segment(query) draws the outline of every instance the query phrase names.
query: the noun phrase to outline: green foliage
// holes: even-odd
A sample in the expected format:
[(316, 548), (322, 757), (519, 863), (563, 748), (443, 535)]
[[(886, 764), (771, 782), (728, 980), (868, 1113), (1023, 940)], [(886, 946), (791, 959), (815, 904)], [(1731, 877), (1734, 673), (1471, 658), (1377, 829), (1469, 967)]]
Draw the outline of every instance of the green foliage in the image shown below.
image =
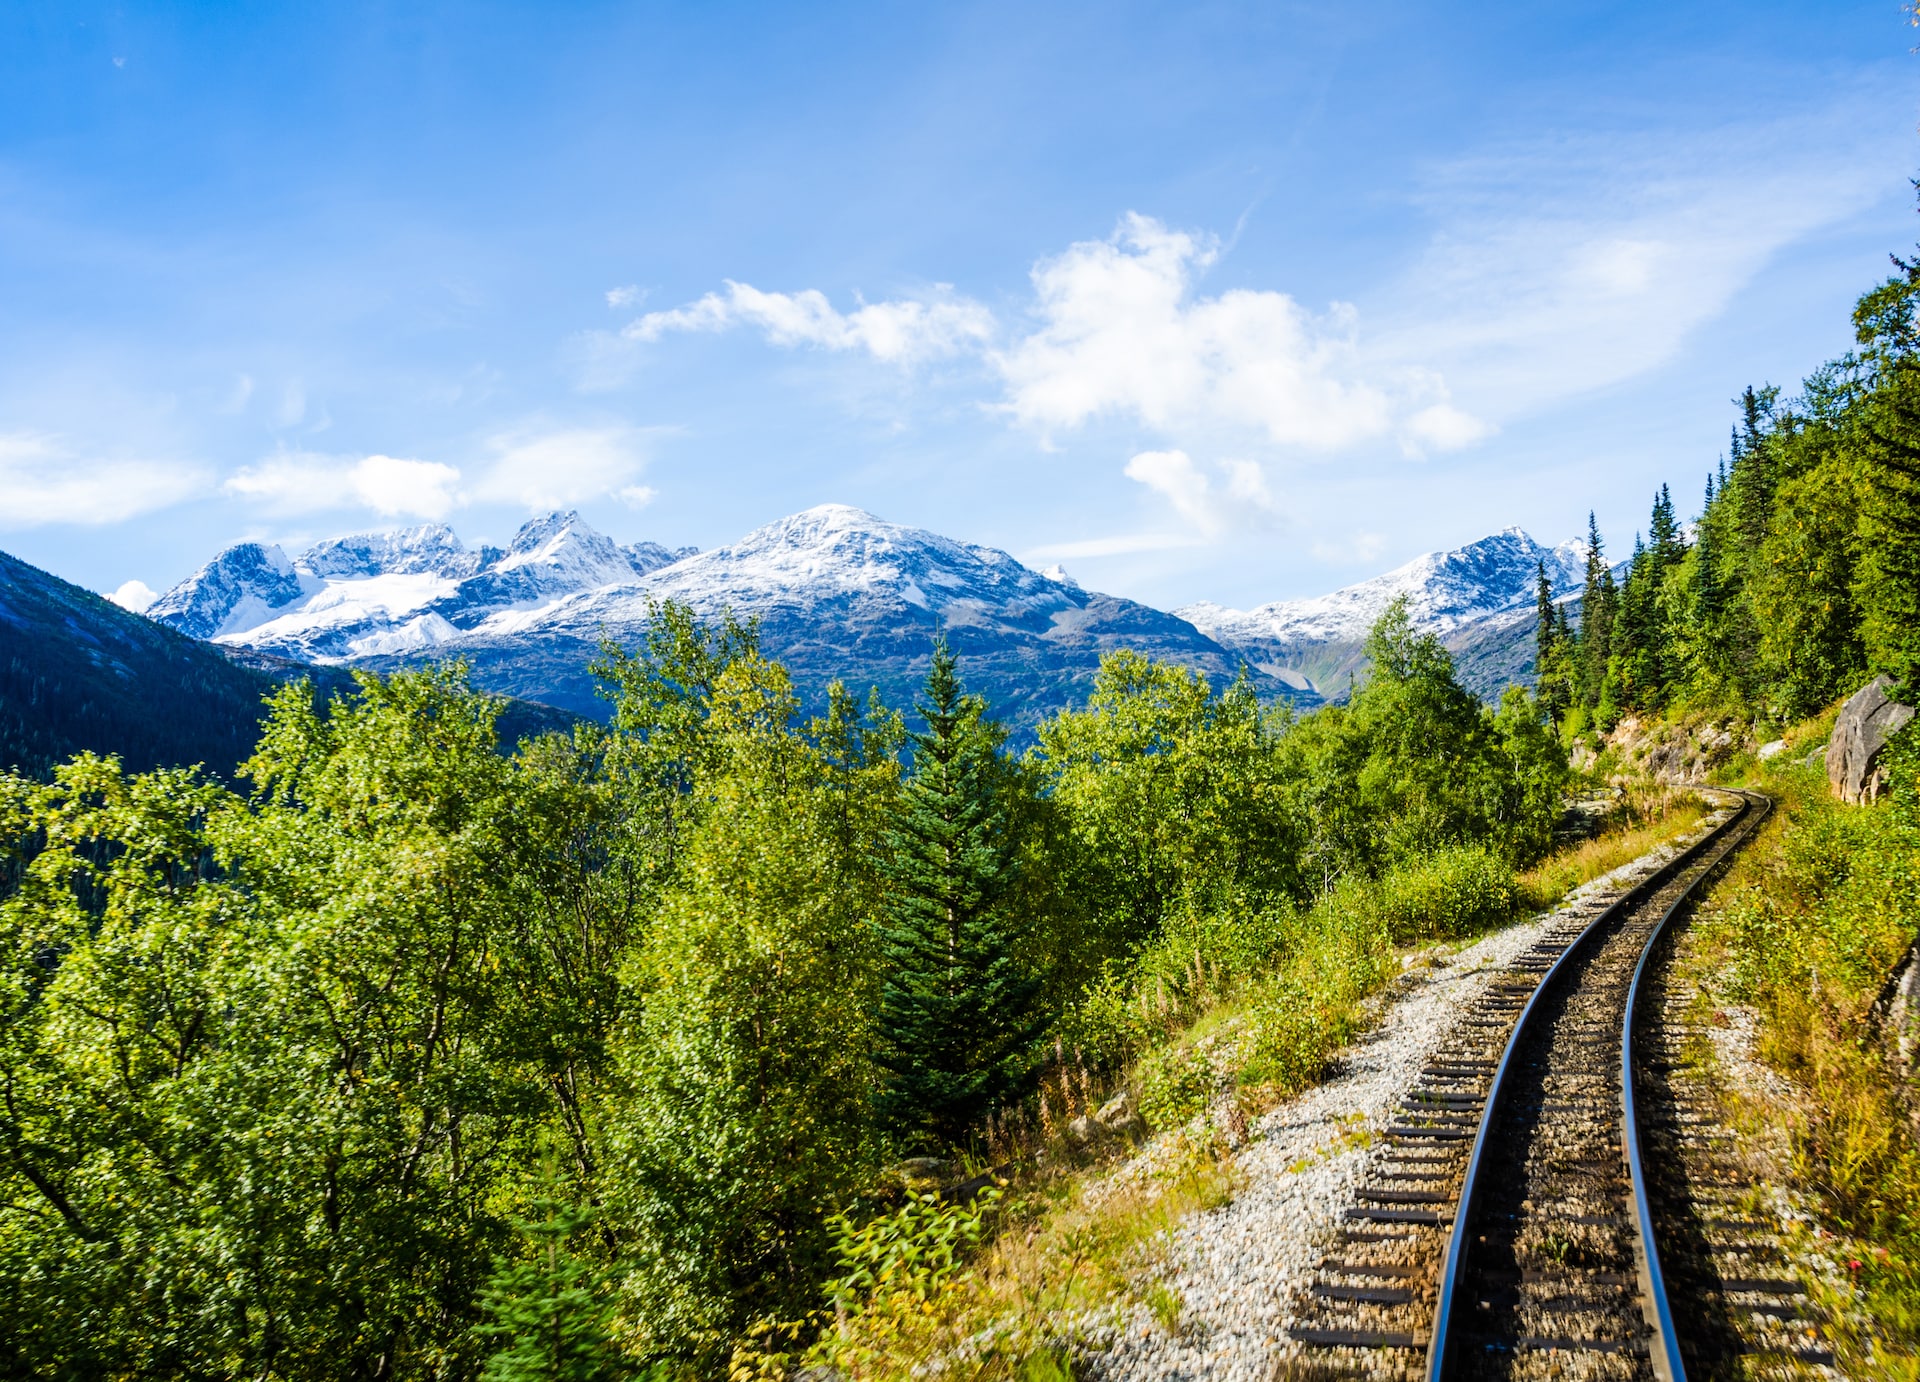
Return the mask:
[[(618, 1041), (624, 1098), (610, 1113), (614, 1166), (608, 1190), (636, 1238), (628, 1284), (657, 1350), (715, 1358), (752, 1318), (788, 1308), (810, 1296), (829, 1258), (824, 1206), (844, 1199), (875, 1167), (878, 1150), (872, 1113), (876, 968), (873, 941), (879, 891), (864, 830), (847, 837), (843, 802), (815, 747), (795, 731), (793, 694), (782, 669), (747, 653), (715, 676), (707, 701), (700, 823), (686, 841), (678, 880), (626, 971), (640, 1010)], [(839, 768), (875, 795), (890, 795), (897, 774), (891, 760), (864, 760)]]
[(636, 648), (602, 650), (613, 721), (499, 748), (499, 701), (474, 693), (459, 666), (356, 681), (321, 704), (303, 683), (274, 696), (239, 793), (185, 771), (128, 775), (111, 759), (77, 756), (42, 783), (0, 774), (0, 1042), (0, 1370), (13, 1375), (481, 1378), (760, 1373), (796, 1364), (814, 1345), (823, 1282), (862, 1319), (945, 1290), (984, 1232), (983, 1209), (920, 1201), (855, 1225), (834, 1210), (870, 1201), (885, 1162), (915, 1140), (967, 1141), (990, 1109), (1021, 1101), (1047, 1019), (1097, 1066), (1146, 1057), (1146, 1104), (1163, 1120), (1213, 1095), (1216, 1049), (1167, 1039), (1213, 1005), (1236, 1001), (1249, 1018), (1240, 1055), (1277, 1087), (1299, 1083), (1348, 1035), (1402, 940), (1471, 930), (1499, 914), (1509, 864), (1544, 847), (1566, 766), (1537, 701), (1516, 692), (1491, 712), (1459, 688), (1446, 654), (1396, 610), (1375, 632), (1376, 672), (1349, 705), (1296, 720), (1232, 686), (1122, 651), (1106, 659), (1089, 704), (1043, 726), (1038, 749), (1017, 763), (943, 650), (911, 741), (898, 714), (833, 687), (825, 717), (802, 724), (786, 671), (760, 656), (752, 627), (665, 605)]
[(989, 1185), (966, 1202), (943, 1200), (937, 1193), (908, 1193), (899, 1210), (857, 1223), (845, 1212), (828, 1219), (839, 1274), (825, 1284), (826, 1293), (838, 1311), (849, 1314), (871, 1309), (884, 1309), (904, 1298), (919, 1306), (930, 1299), (963, 1267), (969, 1254), (981, 1244), (989, 1216), (1003, 1192)]
[(487, 1359), (482, 1382), (610, 1382), (622, 1373), (610, 1327), (611, 1310), (606, 1291), (606, 1273), (575, 1254), (575, 1239), (593, 1222), (593, 1211), (545, 1199), (536, 1201), (533, 1208), (544, 1218), (516, 1223), (529, 1254), (521, 1260), (502, 1260), (481, 1294), (481, 1304), (491, 1321), (476, 1328), (476, 1334), (503, 1345)]
[(1542, 693), (1552, 711), (1565, 694), (1573, 712), (1556, 718), (1569, 738), (1607, 728), (1625, 711), (1658, 712), (1673, 706), (1757, 707), (1778, 724), (1803, 718), (1883, 670), (1904, 687), (1920, 686), (1920, 332), (1914, 314), (1920, 295), (1920, 261), (1895, 260), (1901, 272), (1861, 297), (1853, 315), (1858, 350), (1820, 367), (1791, 399), (1772, 386), (1743, 391), (1727, 455), (1708, 480), (1705, 503), (1688, 543), (1663, 486), (1620, 591), (1614, 591), (1590, 524), (1589, 577), (1579, 630), (1564, 648), (1542, 627), (1538, 665)]
[(878, 1058), (890, 1075), (882, 1096), (882, 1113), (907, 1137), (922, 1128), (939, 1143), (959, 1143), (982, 1116), (1020, 1088), (1032, 1063), (1032, 1046), (1045, 1022), (1033, 1013), (1038, 984), (1021, 966), (1016, 939), (1026, 928), (1007, 906), (1019, 859), (1005, 800), (1016, 783), (997, 751), (1004, 735), (983, 717), (984, 703), (963, 693), (953, 655), (943, 642), (936, 647), (920, 712), (929, 728), (913, 737), (913, 773), (901, 792), (881, 867), (890, 888), (880, 934), (885, 952), (880, 1014), (882, 1048)]
[[(1782, 802), (1767, 836), (1737, 864), (1726, 903), (1705, 922), (1706, 964), (1721, 977), (1726, 994), (1760, 1009), (1759, 1053), (1794, 1076), (1805, 1097), (1764, 1111), (1792, 1134), (1797, 1173), (1818, 1193), (1831, 1223), (1866, 1245), (1858, 1280), (1868, 1336), (1880, 1361), (1920, 1356), (1920, 1147), (1910, 1115), (1911, 1086), (1887, 1060), (1878, 1035), (1877, 1000), (1920, 929), (1920, 738), (1909, 728), (1889, 746), (1897, 795), (1865, 809), (1833, 800), (1817, 770), (1801, 768), (1772, 777), (1769, 787)], [(1841, 1340), (1859, 1361), (1867, 1341), (1849, 1324)]]

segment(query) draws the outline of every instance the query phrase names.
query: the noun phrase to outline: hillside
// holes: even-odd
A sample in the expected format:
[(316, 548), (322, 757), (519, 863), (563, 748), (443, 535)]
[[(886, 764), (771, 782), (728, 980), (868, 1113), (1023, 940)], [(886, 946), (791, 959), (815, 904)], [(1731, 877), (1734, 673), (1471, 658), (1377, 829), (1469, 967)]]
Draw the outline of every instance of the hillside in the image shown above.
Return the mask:
[(1269, 603), (1244, 612), (1205, 602), (1182, 607), (1176, 613), (1271, 675), (1301, 683), (1330, 698), (1344, 698), (1350, 678), (1365, 670), (1364, 644), (1369, 627), (1395, 598), (1405, 597), (1416, 627), (1436, 633), (1455, 655), (1463, 684), (1485, 699), (1495, 699), (1508, 683), (1531, 685), (1533, 612), (1538, 567), (1543, 563), (1558, 595), (1577, 589), (1584, 580), (1584, 549), (1576, 540), (1545, 548), (1516, 526), (1458, 548), (1424, 554), (1387, 573), (1317, 598)]
[[(0, 766), (39, 776), (80, 750), (118, 754), (130, 770), (199, 762), (224, 777), (254, 749), (265, 697), (279, 684), (310, 675), (323, 695), (352, 687), (351, 676), (341, 668), (319, 668), (257, 650), (209, 644), (127, 610), (4, 553), (0, 553)], [(572, 718), (540, 706), (511, 704), (501, 718), (503, 740), (568, 724)]]

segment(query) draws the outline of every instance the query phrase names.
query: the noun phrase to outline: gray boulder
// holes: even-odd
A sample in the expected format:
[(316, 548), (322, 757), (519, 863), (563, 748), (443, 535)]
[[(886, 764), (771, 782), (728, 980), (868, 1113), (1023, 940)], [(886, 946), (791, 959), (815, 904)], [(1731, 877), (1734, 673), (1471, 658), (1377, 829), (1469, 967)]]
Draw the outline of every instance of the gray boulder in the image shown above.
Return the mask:
[(1883, 674), (1851, 696), (1837, 718), (1825, 758), (1832, 793), (1848, 803), (1859, 804), (1877, 799), (1885, 784), (1885, 773), (1878, 760), (1887, 741), (1913, 720), (1915, 708), (1890, 699), (1891, 678)]

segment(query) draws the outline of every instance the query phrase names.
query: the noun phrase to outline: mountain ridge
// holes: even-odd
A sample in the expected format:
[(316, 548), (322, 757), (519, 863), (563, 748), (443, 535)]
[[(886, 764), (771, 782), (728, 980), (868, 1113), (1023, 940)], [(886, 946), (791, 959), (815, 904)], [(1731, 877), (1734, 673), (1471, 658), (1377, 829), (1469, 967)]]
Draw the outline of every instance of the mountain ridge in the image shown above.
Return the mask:
[(784, 661), (811, 702), (834, 680), (878, 688), (894, 704), (910, 703), (938, 638), (965, 657), (970, 679), (1012, 723), (1023, 727), (1084, 696), (1101, 655), (1122, 645), (1185, 663), (1224, 683), (1246, 667), (1260, 693), (1306, 707), (1342, 697), (1364, 662), (1364, 633), (1395, 595), (1406, 594), (1417, 626), (1438, 634), (1459, 659), (1465, 683), (1487, 698), (1532, 672), (1522, 624), (1530, 630), (1536, 566), (1543, 562), (1563, 596), (1584, 576), (1584, 549), (1574, 541), (1547, 548), (1515, 526), (1458, 548), (1423, 554), (1393, 570), (1326, 595), (1235, 610), (1204, 601), (1169, 611), (1083, 588), (1060, 568), (1036, 571), (1001, 550), (890, 522), (853, 506), (828, 503), (775, 520), (709, 552), (611, 540), (569, 510), (530, 518), (504, 547), (469, 547), (439, 523), (331, 539), (290, 557), (278, 547), (235, 543), (152, 603), (148, 613), (158, 621), (222, 644), (323, 665), (358, 665), (385, 672), (445, 655), (465, 658), (485, 688), (602, 718), (608, 710), (587, 667), (605, 639), (630, 645), (640, 637), (657, 602), (675, 599), (712, 618), (727, 610), (758, 620), (767, 654)]

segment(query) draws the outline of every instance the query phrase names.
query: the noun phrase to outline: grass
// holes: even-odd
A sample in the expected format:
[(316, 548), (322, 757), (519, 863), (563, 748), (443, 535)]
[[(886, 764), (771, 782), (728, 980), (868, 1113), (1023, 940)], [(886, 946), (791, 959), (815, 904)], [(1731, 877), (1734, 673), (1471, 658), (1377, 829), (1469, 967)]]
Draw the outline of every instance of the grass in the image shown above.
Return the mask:
[[(1894, 803), (1849, 808), (1833, 800), (1818, 766), (1760, 771), (1758, 781), (1779, 803), (1772, 818), (1717, 888), (1695, 929), (1689, 962), (1707, 1006), (1749, 1004), (1757, 1015), (1756, 1055), (1785, 1078), (1792, 1095), (1777, 1099), (1750, 1092), (1735, 1097), (1736, 1119), (1786, 1131), (1791, 1147), (1790, 1179), (1815, 1199), (1825, 1232), (1852, 1277), (1852, 1290), (1831, 1295), (1834, 1343), (1845, 1375), (1920, 1377), (1920, 1144), (1909, 1085), (1880, 1026), (1874, 1001), (1920, 927), (1920, 828)], [(1789, 744), (1805, 745), (1812, 736), (1788, 734)]]
[[(1103, 1098), (1081, 1060), (1064, 1045), (1047, 1084), (1046, 1117), (1026, 1143), (998, 1143), (992, 1156), (1029, 1166), (1001, 1204), (992, 1240), (965, 1270), (931, 1291), (839, 1321), (825, 1332), (811, 1358), (857, 1380), (923, 1375), (936, 1361), (941, 1376), (964, 1382), (1046, 1382), (1066, 1375), (1074, 1348), (1098, 1325), (1119, 1326), (1138, 1308), (1169, 1334), (1182, 1327), (1185, 1302), (1157, 1273), (1173, 1230), (1183, 1219), (1228, 1202), (1237, 1186), (1233, 1151), (1248, 1117), (1322, 1078), (1329, 1057), (1376, 1019), (1378, 994), (1422, 955), (1507, 923), (1525, 906), (1543, 906), (1693, 825), (1702, 814), (1696, 800), (1676, 793), (1631, 794), (1608, 834), (1566, 849), (1520, 879), (1467, 852), (1423, 863), (1372, 885), (1351, 885), (1308, 913), (1250, 923), (1261, 933), (1285, 940), (1278, 958), (1258, 972), (1208, 956), (1204, 924), (1188, 931), (1189, 948), (1151, 957), (1129, 987), (1117, 983), (1101, 998), (1106, 1029), (1083, 1024), (1081, 1038), (1124, 1040), (1134, 1052), (1124, 1078), (1150, 1123), (1165, 1131), (1146, 1153), (1119, 1167), (1071, 1144), (1061, 1129)], [(1319, 1156), (1366, 1144), (1372, 1136), (1362, 1123), (1349, 1123)]]
[(1518, 887), (1523, 904), (1534, 911), (1555, 906), (1578, 887), (1605, 875), (1686, 832), (1702, 820), (1707, 810), (1697, 795), (1683, 789), (1638, 787), (1629, 789), (1615, 813), (1616, 825), (1600, 835), (1556, 852), (1519, 876)]

